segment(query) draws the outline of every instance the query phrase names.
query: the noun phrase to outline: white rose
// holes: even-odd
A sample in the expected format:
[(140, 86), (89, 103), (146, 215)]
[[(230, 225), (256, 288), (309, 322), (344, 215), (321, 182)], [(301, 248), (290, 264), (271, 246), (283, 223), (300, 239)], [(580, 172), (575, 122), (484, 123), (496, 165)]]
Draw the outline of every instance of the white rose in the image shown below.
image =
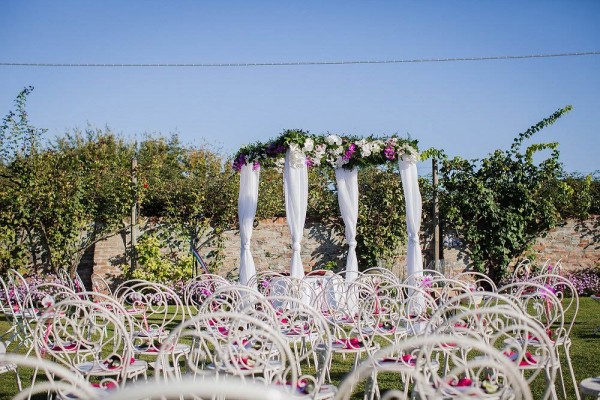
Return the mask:
[(295, 143), (290, 143), (289, 148), (292, 153), (300, 152), (301, 150), (299, 146)]
[(330, 135), (328, 135), (325, 140), (330, 145), (335, 145), (339, 146), (342, 144), (342, 140), (339, 136), (332, 134)]
[(304, 152), (311, 152), (314, 148), (314, 142), (311, 138), (307, 138), (305, 141), (303, 149)]

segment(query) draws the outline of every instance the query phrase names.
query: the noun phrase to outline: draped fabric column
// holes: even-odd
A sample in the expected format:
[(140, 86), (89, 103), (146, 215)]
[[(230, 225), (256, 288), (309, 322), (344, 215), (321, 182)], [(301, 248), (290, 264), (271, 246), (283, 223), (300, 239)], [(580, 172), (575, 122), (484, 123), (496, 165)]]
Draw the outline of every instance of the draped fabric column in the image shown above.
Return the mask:
[[(422, 272), (423, 268), (422, 254), (419, 242), (419, 233), (421, 221), (422, 206), (422, 202), (418, 184), (418, 177), (415, 157), (404, 155), (399, 161), (400, 170), (406, 206), (406, 219), (408, 235), (407, 262), (407, 274), (411, 275), (417, 272)], [(414, 279), (407, 284), (414, 285)]]
[(240, 255), (240, 260), (239, 283), (243, 285), (247, 285), (250, 278), (256, 274), (255, 266), (250, 247), (254, 220), (256, 212), (258, 196), (259, 175), (260, 169), (255, 167), (251, 164), (246, 164), (242, 166), (240, 173), (240, 185), (238, 201), (238, 212), (240, 231), (241, 246)]
[(285, 157), (284, 176), (284, 185), (286, 216), (292, 239), (292, 255), (290, 275), (296, 278), (302, 278), (304, 275), (304, 269), (302, 263), (300, 250), (303, 237), (307, 206), (308, 196), (308, 174), (305, 155), (301, 152), (296, 150), (288, 149)]
[(349, 170), (342, 168), (335, 169), (338, 192), (338, 201), (341, 213), (345, 226), (345, 239), (349, 246), (346, 264), (346, 279), (352, 281), (358, 277), (358, 265), (356, 253), (356, 231), (358, 215), (358, 170), (355, 168)]

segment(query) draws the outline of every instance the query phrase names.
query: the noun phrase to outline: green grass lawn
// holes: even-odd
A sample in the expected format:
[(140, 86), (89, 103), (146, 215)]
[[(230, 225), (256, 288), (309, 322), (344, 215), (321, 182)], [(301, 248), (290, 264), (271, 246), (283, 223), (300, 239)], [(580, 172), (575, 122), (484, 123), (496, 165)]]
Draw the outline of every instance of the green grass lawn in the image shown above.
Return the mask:
[[(588, 377), (600, 375), (600, 333), (594, 333), (600, 325), (600, 305), (587, 297), (580, 299), (580, 310), (571, 335), (573, 343), (571, 350), (571, 356), (578, 382)], [(340, 356), (335, 356), (332, 364), (331, 377), (334, 384), (341, 382), (352, 367), (353, 360), (351, 356), (345, 360)], [(0, 399), (6, 399), (18, 392), (14, 373), (0, 374)], [(379, 383), (382, 390), (401, 387), (398, 376), (393, 374), (380, 374)], [(32, 370), (21, 369), (19, 373), (24, 386), (28, 386), (31, 382), (32, 376)], [(568, 375), (568, 368), (563, 364), (563, 371), (565, 375), (569, 399), (575, 399), (572, 384)], [(531, 387), (535, 398), (539, 398), (544, 390), (542, 380), (538, 379), (539, 383)], [(11, 325), (3, 318), (0, 322), (0, 334), (6, 332)], [(560, 389), (557, 381), (557, 389), (560, 397)], [(571, 320), (570, 316), (567, 316), (567, 321)], [(355, 398), (363, 398), (357, 394)]]

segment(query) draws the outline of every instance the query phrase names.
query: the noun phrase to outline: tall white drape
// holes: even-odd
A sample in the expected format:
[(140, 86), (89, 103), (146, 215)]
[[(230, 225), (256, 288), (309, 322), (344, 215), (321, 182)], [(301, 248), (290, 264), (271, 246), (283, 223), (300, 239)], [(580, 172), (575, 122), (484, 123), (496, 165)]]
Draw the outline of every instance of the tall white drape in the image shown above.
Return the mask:
[(338, 201), (341, 213), (345, 226), (345, 239), (349, 246), (346, 264), (346, 279), (352, 281), (358, 277), (358, 263), (356, 253), (356, 234), (358, 214), (358, 170), (355, 168), (349, 170), (342, 168), (335, 169), (338, 192)]
[(240, 229), (241, 248), (240, 253), (240, 260), (239, 283), (243, 285), (247, 285), (250, 278), (256, 274), (256, 270), (250, 247), (254, 220), (256, 212), (258, 196), (259, 176), (260, 168), (254, 169), (252, 164), (247, 164), (242, 166), (240, 173), (240, 187), (238, 201), (238, 213)]
[[(407, 274), (412, 275), (423, 270), (422, 254), (419, 242), (419, 233), (421, 221), (422, 207), (422, 201), (419, 189), (416, 161), (413, 157), (405, 155), (399, 161), (399, 165), (404, 194), (406, 205), (406, 220), (408, 237), (407, 260)], [(410, 285), (416, 283), (408, 281)]]
[(308, 196), (308, 174), (305, 155), (301, 152), (288, 149), (285, 157), (284, 176), (284, 185), (286, 216), (292, 239), (292, 255), (290, 275), (296, 278), (300, 278), (304, 277), (304, 270), (301, 258), (301, 242), (303, 237), (307, 206)]

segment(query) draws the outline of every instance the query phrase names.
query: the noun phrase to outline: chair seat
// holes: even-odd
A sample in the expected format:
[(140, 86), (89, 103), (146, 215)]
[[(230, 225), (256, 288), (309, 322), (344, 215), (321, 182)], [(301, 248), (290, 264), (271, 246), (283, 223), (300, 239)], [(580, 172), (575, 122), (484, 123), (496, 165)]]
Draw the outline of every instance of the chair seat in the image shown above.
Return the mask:
[(582, 394), (588, 396), (596, 397), (600, 397), (600, 376), (594, 377), (587, 378), (580, 382), (580, 389)]
[[(89, 376), (97, 376), (101, 377), (110, 376), (115, 376), (120, 374), (123, 369), (119, 367), (115, 368), (111, 368), (91, 362), (86, 362), (75, 365), (76, 369), (83, 374)], [(135, 360), (127, 366), (127, 376), (130, 377), (136, 376), (145, 372), (148, 368), (147, 362), (142, 360)]]
[(222, 362), (217, 365), (213, 363), (208, 364), (207, 367), (208, 370), (216, 370), (234, 374), (239, 375), (268, 374), (278, 370), (281, 368), (281, 362), (278, 360), (267, 360), (265, 365), (263, 360), (258, 366), (255, 364), (250, 365), (246, 362), (241, 362), (236, 365), (229, 363)]
[(17, 367), (17, 365), (13, 363), (7, 362), (0, 362), (0, 373), (3, 373), (11, 371), (16, 371)]
[[(136, 355), (152, 355), (156, 356), (160, 351), (159, 347), (151, 346), (140, 345), (134, 347)], [(191, 346), (186, 344), (176, 344), (174, 348), (169, 351), (173, 354), (188, 354), (191, 350)]]

